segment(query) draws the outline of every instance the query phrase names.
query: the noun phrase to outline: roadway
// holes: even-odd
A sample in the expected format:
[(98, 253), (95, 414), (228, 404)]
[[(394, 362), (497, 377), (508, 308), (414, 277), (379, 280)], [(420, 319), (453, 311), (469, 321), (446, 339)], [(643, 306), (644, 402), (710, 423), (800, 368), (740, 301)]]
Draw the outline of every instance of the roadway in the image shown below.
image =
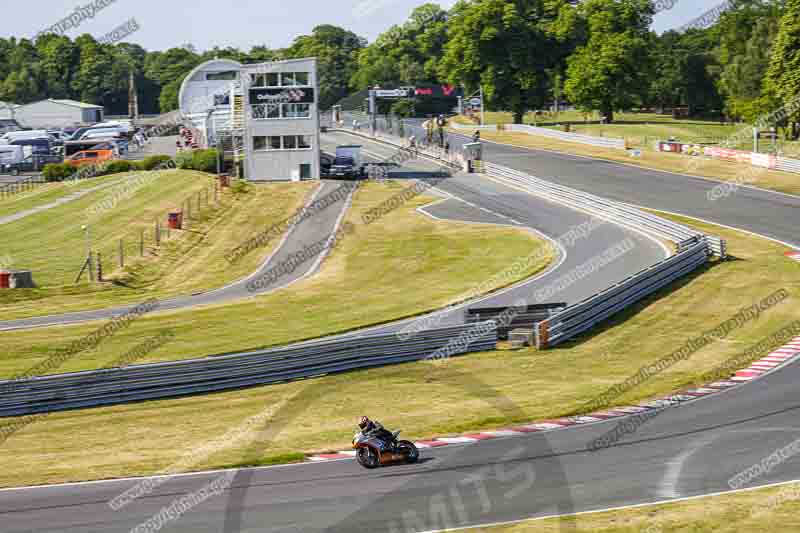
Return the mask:
[[(665, 411), (618, 444), (595, 452), (586, 451), (586, 445), (619, 422), (611, 421), (554, 432), (533, 434), (435, 450), (424, 450), (422, 464), (366, 472), (351, 461), (239, 470), (230, 490), (203, 503), (165, 529), (169, 531), (282, 531), (379, 532), (420, 531), (661, 501), (728, 490), (727, 480), (797, 438), (799, 427), (797, 387), (800, 365), (791, 364), (761, 379), (714, 396)], [(747, 189), (725, 200), (706, 204), (704, 195), (714, 184), (704, 180), (544, 152), (525, 152), (502, 146), (487, 146), (487, 159), (572, 186), (628, 202), (674, 211), (761, 233), (797, 245), (800, 238), (787, 230), (798, 225), (798, 198)], [(180, 476), (116, 513), (105, 503), (135, 482), (127, 480), (0, 492), (0, 514), (6, 531), (128, 531), (186, 493), (198, 489), (219, 474)], [(516, 407), (496, 392), (482, 388), (476, 376), (465, 387), (465, 393), (476, 394), (505, 414), (514, 414)], [(760, 477), (752, 486), (800, 478), (800, 462), (793, 458)], [(560, 529), (573, 530), (565, 520)]]
[[(432, 216), (477, 222), (515, 225), (523, 229), (531, 229), (552, 239), (560, 237), (570, 228), (591, 220), (588, 215), (543, 200), (488, 180), (477, 179), (472, 175), (457, 173), (452, 177), (438, 182), (436, 188), (449, 195), (443, 202), (429, 209)], [(544, 274), (482, 301), (487, 306), (511, 305), (518, 297), (535, 304), (533, 293), (536, 289), (545, 287), (559, 275), (585, 263), (615, 244), (629, 238), (635, 247), (626, 256), (570, 286), (554, 296), (559, 301), (573, 303), (593, 294), (665, 258), (666, 251), (652, 239), (611, 224), (603, 224), (588, 238), (569, 250), (562, 249), (555, 266)], [(199, 306), (225, 303), (267, 293), (286, 286), (314, 272), (318, 268), (317, 254), (290, 273), (269, 281), (254, 291), (247, 288), (250, 280), (260, 278), (294, 254), (330, 235), (347, 203), (343, 195), (340, 199), (298, 224), (272, 257), (268, 258), (252, 276), (221, 288), (202, 293), (161, 300), (158, 311), (186, 310)], [(111, 318), (128, 312), (134, 305), (4, 321), (0, 321), (0, 331), (8, 331), (80, 323)], [(425, 159), (418, 159), (392, 171), (389, 176), (394, 179), (432, 179), (441, 167)], [(378, 143), (364, 140), (367, 160), (375, 162), (390, 158), (397, 150)], [(336, 144), (353, 143), (352, 135), (337, 133), (324, 136), (323, 149), (334, 152)], [(451, 310), (438, 321), (442, 326), (463, 323), (463, 311)], [(324, 181), (318, 199), (333, 194), (339, 187), (350, 187), (346, 182)], [(408, 322), (404, 322), (349, 334), (377, 333), (397, 330)]]
[[(613, 421), (553, 432), (535, 433), (460, 446), (423, 450), (421, 464), (366, 471), (351, 460), (239, 471), (228, 491), (199, 505), (164, 531), (187, 532), (380, 532), (421, 531), (669, 500), (728, 490), (727, 480), (797, 438), (800, 427), (796, 389), (797, 364), (712, 398), (665, 411), (642, 427), (635, 436), (609, 448), (589, 453), (585, 445), (617, 424)], [(175, 477), (148, 495), (115, 512), (106, 503), (140, 480), (128, 480), (0, 491), (0, 516), (4, 532), (127, 532), (181, 496), (197, 490), (220, 476), (218, 472)], [(800, 462), (792, 460), (758, 479), (752, 486), (800, 478)], [(498, 407), (504, 399), (487, 391), (487, 402), (510, 414), (515, 406)], [(564, 521), (559, 529), (572, 532), (572, 526)], [(478, 394), (467, 385), (464, 392)]]
[[(279, 240), (280, 244), (252, 275), (220, 288), (205, 292), (165, 299), (159, 302), (158, 311), (178, 310), (248, 298), (267, 293), (286, 286), (314, 272), (328, 250), (324, 249), (316, 250), (293, 269), (273, 276), (269, 271), (283, 264), (288, 265), (289, 258), (303, 250), (305, 246), (324, 240), (331, 235), (348, 203), (352, 190), (345, 184), (334, 182), (321, 182), (307, 200), (307, 206), (316, 200), (329, 199), (324, 208), (317, 209), (314, 216), (306, 218), (290, 228), (285, 234), (270, 235), (262, 245), (269, 241)], [(50, 326), (74, 324), (112, 318), (129, 312), (136, 305), (126, 305), (116, 307), (12, 320), (0, 321), (0, 332)]]
[[(654, 209), (677, 213), (752, 232), (800, 247), (800, 235), (797, 230), (800, 223), (800, 197), (746, 186), (741, 187), (734, 194), (716, 201), (708, 201), (708, 193), (720, 182), (678, 173), (671, 173), (550, 151), (531, 149), (484, 141), (484, 160), (531, 174), (537, 177), (607, 198)], [(472, 141), (468, 136), (450, 133), (449, 137), (453, 146)], [(408, 126), (414, 129), (418, 137), (424, 133), (418, 126)], [(676, 157), (676, 171), (685, 159)]]

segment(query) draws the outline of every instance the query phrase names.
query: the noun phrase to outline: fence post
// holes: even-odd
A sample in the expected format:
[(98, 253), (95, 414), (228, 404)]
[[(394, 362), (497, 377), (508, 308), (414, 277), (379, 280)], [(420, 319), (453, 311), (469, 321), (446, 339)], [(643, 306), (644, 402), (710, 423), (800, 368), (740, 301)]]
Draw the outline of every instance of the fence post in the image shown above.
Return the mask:
[(87, 260), (88, 262), (88, 271), (89, 283), (94, 282), (94, 270), (95, 266), (94, 263), (93, 254), (90, 250), (89, 253)]
[(144, 257), (144, 234), (145, 232), (143, 228), (140, 232), (140, 257)]
[(120, 268), (124, 268), (124, 247), (123, 240), (121, 237), (119, 240), (119, 266)]
[(158, 218), (155, 222), (155, 229), (154, 227), (155, 235), (155, 241), (156, 247), (160, 246), (160, 224)]
[(103, 282), (102, 258), (101, 254), (98, 250), (97, 255), (97, 281), (99, 282)]

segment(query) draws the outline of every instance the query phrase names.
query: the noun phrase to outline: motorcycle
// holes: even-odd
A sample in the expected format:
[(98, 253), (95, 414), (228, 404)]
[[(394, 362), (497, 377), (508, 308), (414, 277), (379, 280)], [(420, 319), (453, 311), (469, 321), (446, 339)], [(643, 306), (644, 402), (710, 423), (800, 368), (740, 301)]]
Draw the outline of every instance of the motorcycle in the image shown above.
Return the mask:
[(372, 469), (384, 466), (403, 462), (409, 464), (417, 463), (419, 456), (418, 448), (411, 442), (406, 440), (397, 440), (400, 430), (393, 434), (392, 442), (385, 442), (377, 437), (365, 435), (361, 432), (355, 434), (351, 445), (356, 451), (356, 458), (359, 464), (368, 469)]

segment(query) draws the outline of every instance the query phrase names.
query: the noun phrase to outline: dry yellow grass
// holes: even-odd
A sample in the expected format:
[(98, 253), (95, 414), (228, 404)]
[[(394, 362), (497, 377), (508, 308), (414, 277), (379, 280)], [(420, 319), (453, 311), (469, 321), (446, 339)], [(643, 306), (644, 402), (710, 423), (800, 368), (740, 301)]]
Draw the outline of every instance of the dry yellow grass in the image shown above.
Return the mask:
[[(436, 309), (462, 299), (488, 275), (506, 271), (513, 261), (525, 257), (545, 245), (547, 252), (512, 278), (515, 282), (546, 268), (553, 258), (551, 246), (528, 232), (519, 229), (434, 220), (417, 212), (415, 208), (432, 201), (432, 197), (417, 197), (371, 225), (363, 224), (361, 215), (404, 189), (406, 185), (389, 182), (367, 184), (358, 191), (347, 219), (355, 228), (330, 254), (320, 275), (307, 278), (285, 289), (251, 299), (142, 317), (130, 327), (103, 341), (98, 348), (71, 359), (55, 371), (62, 372), (99, 368), (143, 340), (169, 330), (175, 334), (174, 340), (149, 354), (141, 363), (192, 358), (277, 345), (398, 319)], [(4, 349), (0, 356), (0, 376), (12, 376), (34, 366), (52, 354), (54, 350), (95, 330), (100, 324), (80, 325), (4, 333)], [(485, 290), (496, 289), (512, 280), (499, 280)]]
[[(645, 365), (673, 352), (686, 341), (727, 319), (740, 309), (783, 287), (792, 297), (726, 338), (724, 342), (715, 342), (619, 398), (620, 405), (699, 384), (703, 374), (799, 316), (800, 266), (782, 256), (784, 248), (771, 242), (726, 229), (697, 224), (699, 228), (728, 238), (731, 252), (738, 260), (718, 264), (610, 322), (580, 342), (542, 353), (531, 350), (493, 352), (452, 359), (445, 364), (415, 363), (228, 393), (52, 415), (19, 431), (0, 447), (0, 461), (9, 467), (0, 470), (0, 486), (113, 477), (156, 472), (179, 460), (182, 455), (199, 444), (218, 437), (270, 406), (283, 405), (269, 421), (269, 433), (257, 438), (265, 450), (262, 454), (239, 442), (189, 468), (195, 470), (233, 464), (257, 464), (298, 453), (346, 448), (352, 433), (354, 417), (370, 404), (370, 413), (390, 427), (401, 428), (407, 437), (416, 438), (500, 427), (514, 423), (553, 418), (580, 411), (584, 404)], [(247, 320), (235, 317), (221, 318), (233, 332), (268, 329), (277, 323), (261, 315), (270, 309), (263, 306)], [(389, 271), (378, 274), (386, 301), (401, 298), (408, 287), (392, 287), (401, 280)], [(332, 265), (358, 265), (359, 245), (336, 250)], [(359, 294), (370, 289), (371, 284), (358, 288), (345, 286), (349, 302), (339, 309), (359, 313)], [(212, 344), (227, 328), (203, 319), (193, 329), (208, 329), (207, 340)], [(137, 324), (131, 334), (140, 340), (159, 331), (151, 325), (143, 329)], [(412, 290), (432, 296), (438, 287), (422, 282)], [(284, 292), (280, 300), (296, 310), (300, 301)], [(301, 290), (320, 290), (321, 280), (308, 280)], [(13, 340), (14, 346), (42, 345), (42, 340), (27, 337), (23, 344)], [(497, 397), (513, 405), (513, 411), (498, 409)], [(320, 303), (307, 300), (308, 312), (314, 313)], [(364, 311), (375, 316), (375, 301)], [(162, 327), (171, 328), (173, 317), (166, 318)], [(400, 215), (386, 224), (408, 219)], [(412, 249), (400, 248), (409, 256)]]
[[(196, 213), (183, 231), (172, 231), (169, 241), (165, 238), (159, 248), (155, 249), (143, 258), (138, 257), (138, 242), (131, 238), (130, 226), (146, 224), (152, 241), (152, 219), (131, 208), (121, 211), (112, 210), (107, 216), (118, 229), (103, 238), (97, 246), (103, 251), (106, 283), (5, 292), (0, 297), (0, 319), (4, 320), (118, 306), (147, 299), (190, 294), (222, 286), (251, 274), (277, 245), (280, 238), (276, 238), (230, 264), (224, 257), (226, 253), (251, 236), (290, 216), (300, 208), (319, 184), (305, 182), (301, 183), (279, 183), (250, 187), (248, 194), (236, 195), (224, 190), (217, 205), (205, 206), (200, 213)], [(135, 203), (149, 213), (169, 210), (176, 197), (183, 198), (188, 195), (189, 187), (201, 187), (209, 181), (207, 174), (172, 171), (164, 178), (136, 192), (144, 198)], [(38, 238), (21, 239), (16, 256), (39, 254), (52, 257), (63, 257), (65, 250), (75, 248), (75, 241), (63, 242)], [(80, 216), (86, 201), (73, 206), (67, 205), (50, 212), (34, 215), (22, 230), (37, 231), (41, 221), (55, 216), (64, 221)], [(127, 243), (125, 269), (119, 269), (116, 263), (116, 250), (119, 238), (124, 235)], [(172, 197), (163, 193), (163, 181), (175, 182), (180, 175), (187, 189), (179, 187)], [(110, 193), (106, 190), (87, 202), (96, 202)], [(150, 201), (160, 196), (161, 207), (153, 206)]]
[[(569, 519), (569, 525), (574, 524), (574, 532), (621, 533), (761, 533), (766, 531), (787, 532), (800, 531), (800, 484), (791, 484), (782, 486), (739, 493), (625, 510), (580, 515)], [(472, 529), (463, 531), (481, 531), (485, 533), (556, 533), (566, 528), (565, 518), (521, 522), (513, 525)]]

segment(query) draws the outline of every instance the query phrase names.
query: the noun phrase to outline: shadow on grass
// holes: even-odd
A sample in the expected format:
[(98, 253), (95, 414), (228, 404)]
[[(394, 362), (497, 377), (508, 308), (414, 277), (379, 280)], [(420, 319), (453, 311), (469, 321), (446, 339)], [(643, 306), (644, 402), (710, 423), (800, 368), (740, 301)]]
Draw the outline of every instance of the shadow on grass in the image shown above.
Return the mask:
[(565, 350), (574, 348), (592, 340), (597, 336), (623, 324), (662, 299), (685, 287), (697, 279), (727, 262), (744, 260), (730, 255), (725, 261), (715, 260), (710, 262), (637, 302), (626, 309), (615, 314), (592, 328), (588, 331), (580, 334), (572, 340), (567, 341), (552, 348), (549, 350)]

